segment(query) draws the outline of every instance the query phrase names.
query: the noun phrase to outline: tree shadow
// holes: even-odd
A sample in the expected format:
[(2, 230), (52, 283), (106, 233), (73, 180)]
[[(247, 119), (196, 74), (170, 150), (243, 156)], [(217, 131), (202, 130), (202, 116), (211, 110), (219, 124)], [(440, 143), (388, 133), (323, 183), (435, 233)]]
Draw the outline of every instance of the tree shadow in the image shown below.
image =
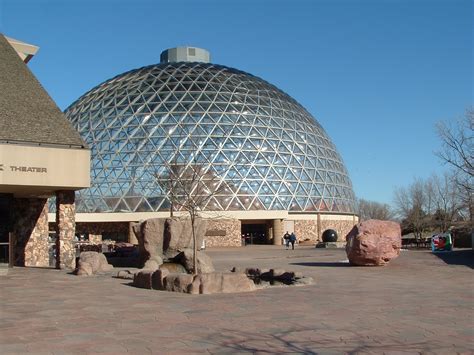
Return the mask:
[(351, 266), (348, 261), (342, 261), (340, 262), (306, 262), (290, 263), (290, 265), (308, 266), (315, 267), (347, 267)]
[(448, 252), (437, 252), (432, 254), (443, 260), (446, 264), (453, 265), (460, 265), (469, 267), (474, 270), (474, 250), (470, 249), (466, 249), (464, 250), (456, 250)]
[(358, 354), (362, 352), (369, 352), (382, 353), (386, 351), (400, 352), (411, 351), (420, 353), (441, 347), (426, 341), (414, 342), (410, 344), (405, 342), (401, 343), (393, 340), (388, 340), (382, 344), (354, 331), (352, 335), (349, 335), (343, 338), (339, 336), (331, 337), (326, 336), (327, 330), (317, 327), (293, 327), (288, 329), (276, 331), (272, 333), (258, 333), (247, 331), (232, 329), (222, 329), (221, 332), (210, 335), (203, 341), (208, 344), (208, 351), (212, 353), (216, 351), (219, 353), (288, 353), (307, 354), (314, 355), (322, 353), (331, 352), (350, 354)]

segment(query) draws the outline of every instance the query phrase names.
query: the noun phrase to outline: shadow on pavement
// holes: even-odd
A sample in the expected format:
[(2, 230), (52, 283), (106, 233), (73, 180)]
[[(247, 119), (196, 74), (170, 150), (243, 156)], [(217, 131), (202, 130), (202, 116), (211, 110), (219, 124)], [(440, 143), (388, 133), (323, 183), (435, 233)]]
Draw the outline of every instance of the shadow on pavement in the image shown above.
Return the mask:
[(454, 265), (462, 265), (467, 266), (474, 269), (474, 250), (467, 249), (465, 250), (456, 250), (449, 252), (444, 252), (432, 253), (436, 256), (442, 260), (447, 264)]
[(290, 265), (308, 266), (317, 267), (348, 267), (350, 266), (349, 262), (301, 262), (297, 263), (290, 263)]

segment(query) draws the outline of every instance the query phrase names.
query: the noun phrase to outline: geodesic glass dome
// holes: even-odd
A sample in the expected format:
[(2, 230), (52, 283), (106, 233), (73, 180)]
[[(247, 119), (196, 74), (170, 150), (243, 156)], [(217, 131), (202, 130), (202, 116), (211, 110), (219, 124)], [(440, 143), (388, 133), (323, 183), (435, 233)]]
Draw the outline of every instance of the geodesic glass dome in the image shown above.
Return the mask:
[(273, 210), (354, 212), (354, 193), (345, 167), (335, 147), (319, 123), (294, 99), (266, 81), (239, 70), (215, 64), (195, 62), (172, 62), (148, 66), (119, 75), (99, 85), (82, 96), (64, 112), (92, 150), (91, 175), (91, 188), (77, 192), (77, 212), (138, 212), (167, 210), (169, 206), (167, 192), (157, 182), (157, 177), (164, 173), (165, 165), (174, 162), (178, 164), (199, 164), (200, 168), (215, 177), (219, 183), (226, 184), (226, 188), (210, 199), (204, 209), (209, 210)]

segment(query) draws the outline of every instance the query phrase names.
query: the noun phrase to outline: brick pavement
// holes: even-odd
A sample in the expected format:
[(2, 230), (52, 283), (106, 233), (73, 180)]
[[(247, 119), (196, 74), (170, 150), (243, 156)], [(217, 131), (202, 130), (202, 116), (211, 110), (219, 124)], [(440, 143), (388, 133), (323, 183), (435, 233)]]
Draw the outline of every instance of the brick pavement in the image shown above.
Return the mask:
[(316, 280), (314, 285), (299, 287), (276, 287), (249, 293), (205, 295), (187, 295), (140, 289), (129, 286), (126, 281), (106, 275), (80, 278), (58, 270), (16, 268), (0, 278), (0, 354), (65, 354), (107, 353), (112, 354), (174, 354), (211, 353), (215, 354), (260, 353), (337, 354), (345, 353), (392, 354), (432, 353), (437, 354), (474, 353), (474, 303), (472, 251), (465, 251), (446, 262), (426, 251), (403, 251), (401, 256), (385, 267), (370, 268), (346, 266), (344, 251), (300, 247), (293, 251), (273, 246), (253, 246), (233, 249), (208, 249), (218, 270), (225, 270), (233, 266), (278, 267), (302, 272)]

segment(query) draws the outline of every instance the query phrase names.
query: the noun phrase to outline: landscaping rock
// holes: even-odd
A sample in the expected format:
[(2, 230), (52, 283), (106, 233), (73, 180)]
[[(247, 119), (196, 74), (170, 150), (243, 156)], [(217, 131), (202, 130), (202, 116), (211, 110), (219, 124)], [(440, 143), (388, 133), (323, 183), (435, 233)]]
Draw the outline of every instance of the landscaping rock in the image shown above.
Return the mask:
[(161, 270), (166, 270), (170, 273), (187, 273), (187, 272), (186, 268), (182, 265), (178, 263), (166, 262), (168, 263), (164, 263), (158, 268)]
[(178, 292), (187, 293), (189, 288), (193, 281), (193, 275), (187, 274), (168, 274), (163, 281), (165, 291)]
[(118, 278), (125, 279), (129, 279), (133, 280), (134, 278), (134, 273), (133, 273), (128, 270), (122, 270), (118, 272), (116, 277)]
[[(154, 258), (160, 265), (164, 259), (172, 259), (183, 250), (193, 247), (192, 228), (190, 218), (176, 218), (154, 218), (135, 224), (132, 228), (137, 238), (139, 247), (139, 266), (144, 268), (147, 261)], [(197, 250), (201, 249), (202, 243), (208, 222), (198, 217), (195, 221), (196, 242)], [(146, 268), (154, 268), (157, 266), (153, 263), (146, 266)]]
[(113, 269), (112, 265), (108, 264), (106, 257), (101, 253), (91, 251), (82, 252), (77, 262), (77, 266), (74, 273), (79, 276), (90, 276), (98, 273), (107, 272)]
[(155, 271), (151, 270), (141, 270), (135, 274), (134, 277), (133, 282), (133, 286), (140, 288), (151, 289), (152, 289), (152, 276)]
[[(196, 254), (197, 259), (196, 264), (198, 274), (203, 273), (207, 273), (214, 272), (215, 270), (211, 259), (208, 255), (201, 251), (198, 251)], [(174, 259), (175, 262), (179, 263), (184, 266), (188, 273), (192, 273), (193, 265), (193, 253), (192, 249), (185, 249), (177, 255)]]
[[(166, 219), (164, 234), (164, 242), (163, 251), (168, 254), (172, 253), (172, 251), (178, 252), (189, 248), (193, 248), (192, 226), (190, 218), (181, 218), (175, 217)], [(206, 220), (199, 218), (195, 218), (196, 250), (201, 250), (202, 244), (206, 230), (207, 224)]]
[(254, 291), (256, 288), (254, 282), (247, 277), (244, 273), (229, 273), (214, 272), (210, 273), (205, 273), (196, 275), (189, 289), (189, 293), (194, 294), (231, 293)]
[(165, 225), (165, 219), (156, 218), (152, 218), (134, 225), (132, 228), (137, 238), (139, 245), (139, 266), (142, 268), (149, 259), (154, 259), (157, 257), (162, 257), (163, 251), (163, 236)]
[(394, 258), (398, 257), (400, 253), (401, 243), (401, 230), (399, 224), (391, 221), (373, 220), (369, 220), (360, 223), (353, 228), (346, 237), (347, 244), (346, 249), (347, 256), (351, 265), (368, 266), (375, 266), (384, 265)]
[(156, 255), (152, 258), (146, 261), (143, 267), (143, 269), (152, 270), (158, 270), (163, 263), (163, 259), (160, 256)]
[(162, 270), (156, 270), (152, 275), (151, 280), (152, 284), (152, 288), (156, 290), (164, 290), (165, 286), (164, 279), (169, 275), (169, 271), (165, 269), (160, 269)]

